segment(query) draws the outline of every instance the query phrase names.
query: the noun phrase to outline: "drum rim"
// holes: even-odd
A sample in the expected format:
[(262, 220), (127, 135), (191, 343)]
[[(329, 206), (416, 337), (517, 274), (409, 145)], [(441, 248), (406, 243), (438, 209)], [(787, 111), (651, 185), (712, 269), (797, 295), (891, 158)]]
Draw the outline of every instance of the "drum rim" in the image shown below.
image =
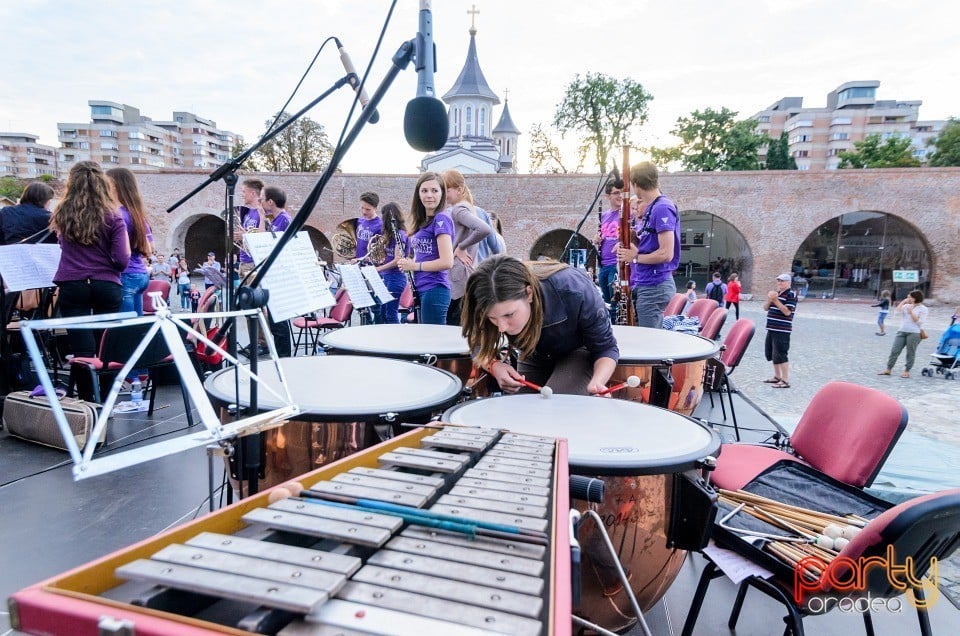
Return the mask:
[[(667, 412), (678, 417), (688, 420), (708, 433), (710, 438), (706, 448), (665, 459), (639, 461), (629, 467), (600, 465), (587, 461), (577, 462), (573, 456), (574, 451), (568, 442), (568, 462), (570, 473), (591, 476), (645, 476), (674, 474), (695, 468), (700, 461), (709, 456), (715, 456), (723, 443), (719, 433), (697, 419), (677, 412), (647, 404), (640, 403), (641, 406)], [(501, 400), (507, 398), (542, 398), (529, 394), (519, 394), (462, 402), (446, 409), (441, 417), (442, 422), (454, 424), (448, 416), (463, 408), (468, 408), (494, 399)], [(535, 435), (532, 431), (511, 431), (507, 429), (500, 429), (508, 432)]]
[[(406, 360), (421, 360), (431, 356), (440, 359), (451, 359), (470, 358), (469, 346), (464, 339), (464, 350), (455, 352), (449, 351), (443, 353), (431, 352), (407, 352), (376, 350), (366, 347), (361, 343), (346, 344), (328, 341), (329, 339), (336, 340), (338, 335), (353, 329), (352, 333), (356, 333), (360, 330), (374, 331), (386, 327), (394, 328), (394, 325), (358, 325), (335, 330), (321, 336), (319, 341), (325, 350), (337, 355), (347, 354), (351, 355)], [(399, 328), (411, 328), (416, 329), (422, 327), (442, 327), (450, 329), (458, 329), (454, 326), (442, 325), (400, 325)]]
[[(658, 363), (667, 366), (666, 359), (672, 360), (676, 364), (680, 364), (688, 362), (694, 362), (711, 358), (715, 356), (721, 349), (721, 345), (717, 342), (699, 335), (677, 333), (676, 335), (688, 337), (696, 338), (710, 345), (709, 350), (701, 354), (688, 355), (683, 357), (675, 356), (666, 358), (662, 357), (642, 356), (625, 356), (621, 350), (617, 366), (644, 365), (654, 365)], [(652, 328), (636, 327), (625, 327), (633, 329), (650, 329), (656, 331), (663, 331), (671, 334), (676, 333), (666, 330), (657, 330)], [(614, 325), (614, 336), (616, 337), (617, 327), (624, 327), (619, 325)]]
[[(292, 421), (299, 421), (348, 423), (353, 422), (382, 422), (386, 414), (396, 413), (395, 421), (402, 422), (404, 418), (414, 418), (445, 410), (458, 401), (463, 393), (463, 384), (459, 377), (444, 369), (416, 363), (411, 361), (391, 358), (380, 358), (391, 364), (413, 364), (420, 368), (429, 369), (433, 372), (440, 373), (453, 380), (456, 390), (432, 403), (392, 409), (389, 405), (378, 405), (379, 409), (375, 413), (369, 410), (350, 412), (343, 408), (338, 408), (334, 411), (325, 411), (318, 408), (303, 409)], [(224, 405), (233, 402), (232, 397), (224, 397), (213, 392), (214, 381), (222, 375), (233, 371), (232, 366), (213, 373), (203, 383), (206, 393), (215, 404)], [(357, 358), (366, 361), (373, 356), (330, 356), (331, 359)], [(299, 356), (290, 358), (280, 358), (281, 364), (289, 360), (310, 360), (314, 357)], [(260, 412), (277, 407), (263, 404), (262, 399), (258, 403)], [(317, 356), (317, 360), (325, 356)], [(288, 369), (284, 369), (285, 373), (289, 373)]]

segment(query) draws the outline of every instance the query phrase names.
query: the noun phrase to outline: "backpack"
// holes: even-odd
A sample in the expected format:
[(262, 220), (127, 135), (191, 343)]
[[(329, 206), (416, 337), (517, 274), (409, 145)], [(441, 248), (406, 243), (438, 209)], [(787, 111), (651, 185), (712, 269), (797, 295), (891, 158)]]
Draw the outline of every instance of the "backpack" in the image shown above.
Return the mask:
[(712, 286), (710, 290), (707, 291), (707, 297), (716, 301), (718, 304), (722, 305), (724, 301), (724, 292), (723, 287), (721, 283), (711, 283)]

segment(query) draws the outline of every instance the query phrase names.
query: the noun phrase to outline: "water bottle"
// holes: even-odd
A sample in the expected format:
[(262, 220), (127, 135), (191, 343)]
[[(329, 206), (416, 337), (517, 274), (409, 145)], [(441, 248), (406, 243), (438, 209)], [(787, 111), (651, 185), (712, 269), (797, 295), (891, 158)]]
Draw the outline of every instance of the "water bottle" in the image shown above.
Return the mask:
[(142, 384), (139, 378), (136, 378), (132, 384), (130, 398), (132, 403), (139, 404), (142, 402), (143, 398)]

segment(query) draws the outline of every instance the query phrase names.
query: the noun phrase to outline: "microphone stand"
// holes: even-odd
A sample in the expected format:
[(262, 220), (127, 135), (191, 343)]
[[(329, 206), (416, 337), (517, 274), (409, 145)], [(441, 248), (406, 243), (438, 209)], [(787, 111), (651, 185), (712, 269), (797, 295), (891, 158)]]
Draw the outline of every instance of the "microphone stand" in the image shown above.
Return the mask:
[(606, 186), (614, 177), (612, 173), (601, 176), (601, 181), (597, 189), (594, 200), (588, 206), (586, 211), (568, 240), (561, 253), (560, 262), (566, 262), (569, 252), (575, 239), (579, 249), (580, 241), (580, 230), (588, 218), (592, 211), (594, 205), (599, 205), (599, 200)]
[[(223, 179), (226, 189), (226, 278), (226, 308), (232, 311), (244, 303), (243, 309), (265, 307), (268, 294), (243, 294), (233, 288), (233, 272), (235, 267), (232, 238), (236, 222), (234, 201), (236, 184), (238, 180), (237, 172), (245, 161), (255, 152), (299, 119), (312, 108), (341, 87), (349, 84), (357, 77), (352, 73), (348, 73), (315, 99), (275, 128), (269, 131), (247, 150), (219, 167), (203, 182), (167, 209), (170, 214), (213, 182)], [(261, 433), (241, 437), (237, 448), (236, 467), (241, 499), (243, 495), (243, 482), (247, 481), (247, 495), (255, 494), (259, 489), (258, 478), (262, 464), (261, 460), (264, 450)], [(251, 353), (250, 366), (252, 372), (257, 373), (258, 325), (256, 317), (250, 317), (247, 322)], [(227, 350), (234, 358), (237, 354), (237, 343), (233, 317), (229, 318), (221, 328), (226, 330)], [(258, 408), (258, 395), (256, 382), (250, 382), (249, 413), (255, 413)], [(236, 404), (235, 418), (243, 415), (239, 406), (239, 372), (234, 373)], [(305, 219), (295, 228), (289, 228), (291, 237), (301, 228)], [(362, 110), (368, 120), (374, 109), (366, 109)], [(255, 284), (261, 280), (263, 276), (257, 276)]]

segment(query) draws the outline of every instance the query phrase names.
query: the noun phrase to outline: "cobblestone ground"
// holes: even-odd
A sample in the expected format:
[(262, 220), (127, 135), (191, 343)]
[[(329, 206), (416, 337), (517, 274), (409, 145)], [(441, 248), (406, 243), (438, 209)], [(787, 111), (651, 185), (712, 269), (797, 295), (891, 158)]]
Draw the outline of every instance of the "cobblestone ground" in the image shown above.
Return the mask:
[[(878, 372), (884, 369), (893, 336), (900, 324), (897, 316), (888, 317), (885, 337), (876, 336), (876, 309), (864, 304), (810, 300), (799, 303), (790, 352), (790, 389), (774, 389), (761, 381), (772, 376), (772, 365), (764, 359), (763, 344), (765, 333), (761, 302), (746, 302), (741, 304), (741, 315), (757, 322), (757, 331), (740, 366), (731, 377), (738, 388), (778, 421), (796, 422), (815, 393), (830, 380), (843, 380), (878, 389), (900, 401), (909, 412), (908, 430), (951, 446), (960, 454), (960, 380), (945, 380), (943, 376), (923, 377), (920, 370), (927, 365), (945, 329), (949, 326), (954, 306), (932, 306), (925, 328), (930, 337), (920, 343), (910, 379), (901, 379), (905, 357), (902, 353), (892, 376), (878, 376)], [(940, 565), (939, 579), (948, 594), (960, 608), (960, 552)], [(728, 320), (724, 333), (732, 323), (732, 315)]]

